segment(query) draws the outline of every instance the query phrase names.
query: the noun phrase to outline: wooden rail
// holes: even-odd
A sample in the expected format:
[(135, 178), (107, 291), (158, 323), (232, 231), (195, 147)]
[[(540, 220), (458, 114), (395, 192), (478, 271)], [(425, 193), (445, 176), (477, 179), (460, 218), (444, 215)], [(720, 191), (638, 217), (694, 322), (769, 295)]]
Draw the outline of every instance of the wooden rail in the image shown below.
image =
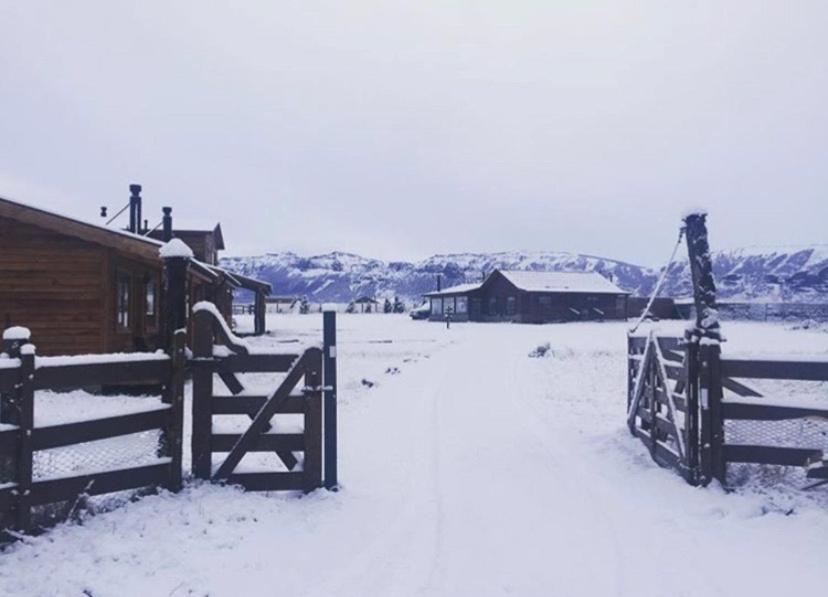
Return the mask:
[[(26, 532), (37, 530), (44, 521), (37, 519), (32, 508), (58, 502), (76, 502), (81, 495), (96, 495), (145, 487), (163, 487), (175, 491), (181, 487), (181, 439), (183, 435), (183, 393), (185, 358), (185, 335), (183, 331), (176, 334), (169, 355), (99, 355), (91, 358), (71, 357), (36, 357), (34, 347), (27, 342), (8, 343), (7, 350), (13, 358), (0, 361), (0, 423), (8, 427), (0, 430), (0, 470), (11, 471), (11, 477), (0, 479), (0, 530), (9, 529)], [(61, 390), (135, 384), (160, 389), (162, 404), (146, 410), (85, 420), (35, 427), (33, 416), (37, 390)], [(75, 475), (36, 479), (32, 477), (35, 452), (118, 437), (159, 429), (161, 440), (151, 453), (156, 462), (147, 465), (122, 467), (116, 470), (93, 470)]]

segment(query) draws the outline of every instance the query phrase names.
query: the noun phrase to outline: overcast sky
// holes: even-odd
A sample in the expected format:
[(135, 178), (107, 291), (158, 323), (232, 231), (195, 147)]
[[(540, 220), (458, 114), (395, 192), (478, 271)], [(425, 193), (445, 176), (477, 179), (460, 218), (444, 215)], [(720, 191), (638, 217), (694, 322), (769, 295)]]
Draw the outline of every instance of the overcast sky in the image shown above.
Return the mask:
[(658, 265), (668, 256), (683, 210), (697, 205), (709, 208), (713, 247), (828, 242), (828, 2), (691, 2), (499, 1), (325, 2), (43, 2), (0, 0), (0, 194), (94, 219), (101, 203), (117, 209), (127, 200), (130, 181), (144, 184), (145, 214), (159, 220), (161, 205), (172, 205), (177, 225), (189, 226), (217, 219), (223, 225), (230, 255), (292, 250), (303, 253), (345, 250), (385, 259), (417, 259), (439, 252), (527, 249), (571, 250)]

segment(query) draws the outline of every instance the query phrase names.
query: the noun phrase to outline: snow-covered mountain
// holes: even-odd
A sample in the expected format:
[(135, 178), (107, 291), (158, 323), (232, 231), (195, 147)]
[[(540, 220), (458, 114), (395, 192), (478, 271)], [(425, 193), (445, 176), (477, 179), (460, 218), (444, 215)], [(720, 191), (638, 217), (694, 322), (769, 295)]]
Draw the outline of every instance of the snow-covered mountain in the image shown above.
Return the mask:
[[(306, 257), (290, 252), (268, 254), (254, 257), (230, 257), (222, 259), (221, 264), (230, 270), (271, 282), (277, 295), (304, 296), (315, 302), (346, 302), (361, 296), (398, 296), (409, 301), (418, 299), (422, 293), (435, 289), (438, 273), (442, 276), (443, 287), (480, 280), (483, 275), (495, 268), (519, 270), (552, 271), (596, 271), (614, 280), (619, 286), (635, 295), (648, 295), (655, 285), (660, 270), (602, 257), (564, 252), (542, 251), (510, 251), (494, 253), (461, 253), (436, 255), (419, 262), (388, 262), (343, 252)], [(714, 269), (721, 297), (741, 300), (828, 301), (828, 246), (811, 247), (738, 249), (713, 253)], [(691, 290), (688, 262), (685, 257), (671, 266), (662, 296), (689, 297)]]

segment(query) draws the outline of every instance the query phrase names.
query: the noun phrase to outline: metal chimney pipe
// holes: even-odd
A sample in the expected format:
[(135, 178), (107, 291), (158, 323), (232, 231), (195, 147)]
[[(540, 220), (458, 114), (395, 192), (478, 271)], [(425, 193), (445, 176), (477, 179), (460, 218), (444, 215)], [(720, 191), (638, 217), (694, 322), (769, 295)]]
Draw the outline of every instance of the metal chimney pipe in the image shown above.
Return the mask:
[(142, 188), (140, 184), (129, 184), (130, 194), (130, 208), (129, 231), (135, 233), (139, 233), (141, 224), (141, 202), (142, 200), (140, 195)]
[(441, 291), (442, 281), (442, 274), (438, 274), (437, 277), (437, 290), (438, 292)]
[(172, 207), (162, 207), (163, 217), (163, 238), (164, 242), (169, 242), (172, 238), (172, 215), (171, 217)]

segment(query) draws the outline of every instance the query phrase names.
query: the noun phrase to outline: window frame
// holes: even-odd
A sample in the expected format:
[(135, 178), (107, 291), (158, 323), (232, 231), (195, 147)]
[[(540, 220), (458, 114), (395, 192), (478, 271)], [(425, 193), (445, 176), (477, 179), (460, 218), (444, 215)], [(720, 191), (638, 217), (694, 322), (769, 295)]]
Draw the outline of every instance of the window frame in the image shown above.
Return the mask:
[[(117, 331), (128, 332), (132, 330), (133, 322), (133, 315), (132, 311), (133, 299), (132, 276), (128, 271), (120, 269), (116, 269), (115, 278), (115, 326)], [(125, 294), (121, 292), (125, 289)]]

